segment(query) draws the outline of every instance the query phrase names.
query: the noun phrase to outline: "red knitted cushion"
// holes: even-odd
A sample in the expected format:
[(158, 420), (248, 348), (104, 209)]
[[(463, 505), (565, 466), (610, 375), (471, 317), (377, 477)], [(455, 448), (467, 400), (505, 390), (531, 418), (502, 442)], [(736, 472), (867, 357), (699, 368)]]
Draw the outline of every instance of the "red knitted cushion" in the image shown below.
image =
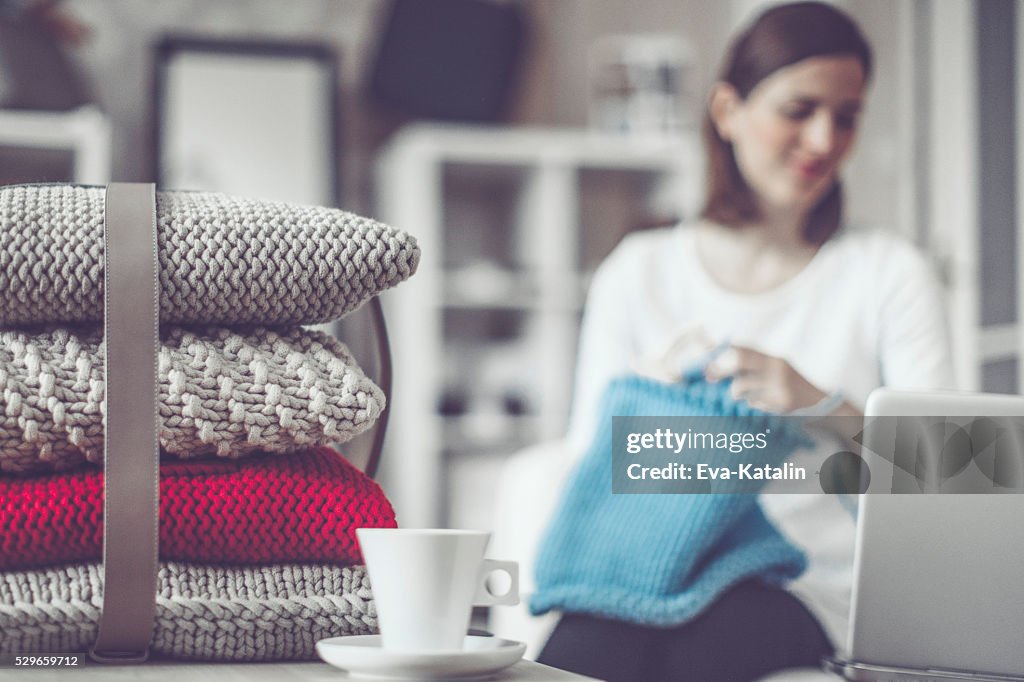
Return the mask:
[[(380, 487), (333, 450), (323, 447), (287, 456), (267, 456), (245, 460), (166, 460), (160, 467), (160, 555), (163, 560), (214, 563), (324, 562), (338, 564), (362, 564), (354, 529), (359, 527), (396, 527), (395, 513)], [(18, 479), (0, 477), (0, 571), (82, 561), (100, 561), (102, 552), (102, 515), (103, 472), (83, 469), (75, 472)]]

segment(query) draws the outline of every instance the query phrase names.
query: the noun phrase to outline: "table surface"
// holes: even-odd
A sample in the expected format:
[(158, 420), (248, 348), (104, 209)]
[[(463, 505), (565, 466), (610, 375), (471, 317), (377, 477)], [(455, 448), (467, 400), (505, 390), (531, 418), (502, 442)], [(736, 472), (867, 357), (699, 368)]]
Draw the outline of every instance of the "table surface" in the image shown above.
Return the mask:
[[(224, 663), (188, 663), (169, 661), (152, 661), (141, 665), (122, 666), (85, 663), (77, 668), (7, 668), (0, 671), (0, 678), (7, 682), (59, 682), (67, 680), (83, 680), (101, 682), (123, 682), (134, 681), (157, 682), (296, 682), (300, 681), (327, 682), (368, 679), (354, 676), (321, 662), (228, 664)], [(499, 673), (483, 678), (492, 682), (584, 682), (592, 679), (546, 666), (525, 659)]]

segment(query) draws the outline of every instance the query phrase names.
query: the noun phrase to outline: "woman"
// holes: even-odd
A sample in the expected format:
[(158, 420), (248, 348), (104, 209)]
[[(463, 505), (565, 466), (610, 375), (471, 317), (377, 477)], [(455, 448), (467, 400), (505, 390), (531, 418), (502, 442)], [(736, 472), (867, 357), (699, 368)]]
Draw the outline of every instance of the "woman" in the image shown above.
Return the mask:
[[(769, 413), (799, 411), (831, 416), (837, 429), (858, 421), (869, 392), (880, 386), (927, 389), (952, 385), (948, 337), (938, 286), (922, 257), (906, 244), (882, 231), (860, 232), (843, 229), (839, 173), (852, 148), (872, 66), (871, 50), (853, 20), (829, 5), (807, 2), (770, 8), (735, 40), (710, 98), (705, 121), (708, 180), (705, 208), (696, 223), (628, 236), (597, 270), (584, 314), (570, 442), (578, 452), (586, 449), (595, 431), (599, 399), (608, 382), (673, 344), (682, 329), (729, 347), (705, 369), (709, 382), (731, 378), (731, 395)], [(759, 498), (765, 514), (783, 536), (807, 555), (808, 567), (798, 579), (780, 588), (749, 580), (727, 590), (698, 617), (678, 627), (655, 628), (580, 614), (564, 614), (539, 661), (605, 679), (754, 679), (771, 671), (813, 665), (845, 641), (852, 563), (854, 518), (838, 495), (763, 495)]]

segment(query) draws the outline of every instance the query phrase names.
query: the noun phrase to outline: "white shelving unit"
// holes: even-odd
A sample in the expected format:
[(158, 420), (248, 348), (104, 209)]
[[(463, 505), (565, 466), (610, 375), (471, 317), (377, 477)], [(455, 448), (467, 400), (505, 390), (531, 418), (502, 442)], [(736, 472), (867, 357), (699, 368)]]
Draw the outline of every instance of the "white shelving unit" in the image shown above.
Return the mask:
[[(488, 527), (488, 511), (449, 496), (450, 489), (475, 489), (482, 505), (488, 496), (485, 470), (494, 469), (504, 455), (541, 440), (563, 435), (570, 402), (580, 313), (591, 272), (641, 212), (670, 215), (692, 212), (699, 194), (699, 144), (695, 136), (635, 138), (579, 130), (507, 129), (419, 124), (401, 130), (381, 155), (377, 171), (378, 217), (417, 236), (423, 251), (418, 274), (408, 283), (383, 296), (393, 340), (395, 378), (383, 475), (404, 527), (450, 525)], [(473, 485), (458, 486), (458, 481), (476, 476)]]
[(44, 150), (65, 150), (71, 152), (73, 159), (71, 176), (64, 180), (87, 184), (104, 184), (110, 180), (111, 146), (111, 130), (108, 118), (95, 107), (89, 106), (66, 112), (8, 110), (0, 110), (0, 147), (8, 147)]

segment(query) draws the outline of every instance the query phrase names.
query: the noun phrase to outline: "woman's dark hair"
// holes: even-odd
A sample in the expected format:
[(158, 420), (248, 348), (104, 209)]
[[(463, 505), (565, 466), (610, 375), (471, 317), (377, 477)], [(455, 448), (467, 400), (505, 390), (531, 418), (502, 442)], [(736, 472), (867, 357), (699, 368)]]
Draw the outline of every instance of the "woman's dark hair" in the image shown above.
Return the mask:
[[(767, 10), (736, 38), (727, 54), (719, 80), (732, 85), (743, 100), (760, 82), (777, 70), (811, 57), (830, 56), (853, 56), (860, 61), (866, 78), (870, 76), (872, 63), (871, 49), (857, 25), (844, 13), (832, 6), (818, 2), (800, 2), (773, 7)], [(703, 132), (708, 158), (706, 198), (702, 216), (720, 223), (734, 226), (761, 217), (753, 194), (737, 166), (732, 144), (721, 138), (707, 111), (704, 117)], [(842, 205), (841, 187), (838, 180), (808, 214), (802, 235), (807, 242), (820, 245), (829, 239), (839, 228)]]

